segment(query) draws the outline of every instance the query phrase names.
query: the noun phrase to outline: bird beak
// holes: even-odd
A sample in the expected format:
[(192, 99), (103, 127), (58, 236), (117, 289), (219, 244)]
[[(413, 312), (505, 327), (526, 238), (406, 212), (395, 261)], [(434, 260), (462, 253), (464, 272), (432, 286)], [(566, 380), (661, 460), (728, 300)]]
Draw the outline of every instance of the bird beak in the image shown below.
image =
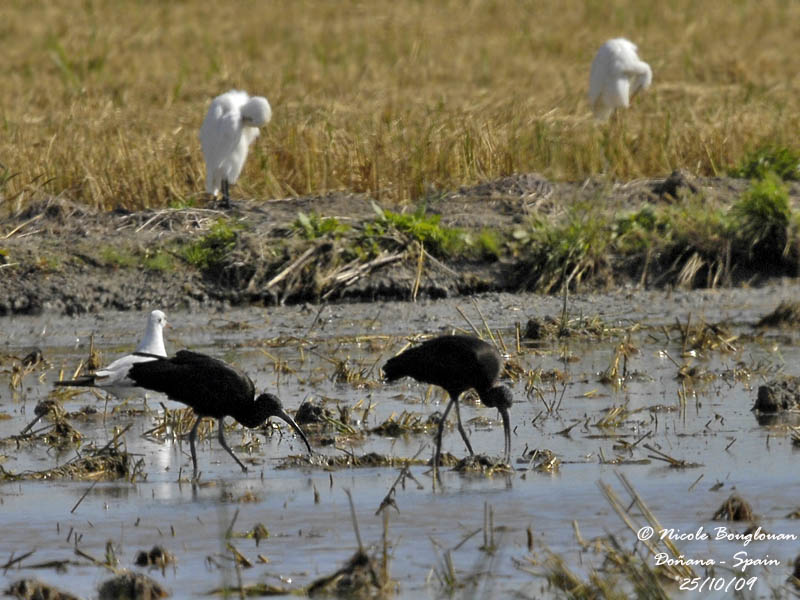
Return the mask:
[(284, 411), (280, 411), (271, 416), (277, 417), (283, 420), (290, 425), (304, 442), (308, 448), (309, 454), (313, 454), (312, 449), (308, 440), (304, 433), (297, 423)]
[(507, 409), (498, 409), (498, 411), (502, 417), (504, 430), (505, 444), (505, 453), (504, 457), (506, 462), (510, 462), (511, 446), (511, 439), (510, 418), (509, 413)]

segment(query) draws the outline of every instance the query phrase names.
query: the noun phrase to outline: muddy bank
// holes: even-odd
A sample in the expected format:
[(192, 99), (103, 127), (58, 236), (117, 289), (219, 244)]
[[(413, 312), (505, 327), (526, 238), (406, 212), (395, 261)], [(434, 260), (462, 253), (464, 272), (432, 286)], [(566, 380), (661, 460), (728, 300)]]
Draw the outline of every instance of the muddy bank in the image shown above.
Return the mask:
[[(448, 297), (486, 291), (523, 291), (556, 292), (566, 281), (574, 289), (599, 290), (622, 286), (659, 287), (679, 285), (686, 288), (757, 283), (776, 276), (794, 276), (798, 269), (790, 251), (772, 261), (722, 244), (684, 240), (654, 251), (645, 241), (624, 256), (616, 252), (593, 253), (591, 239), (580, 235), (560, 249), (563, 223), (579, 218), (590, 233), (596, 210), (612, 226), (638, 227), (640, 218), (691, 200), (721, 209), (732, 206), (748, 188), (748, 181), (728, 178), (696, 178), (681, 173), (662, 179), (610, 184), (597, 179), (575, 184), (551, 182), (529, 173), (450, 192), (432, 192), (425, 204), (415, 208), (379, 207), (380, 201), (363, 195), (335, 193), (321, 197), (237, 202), (233, 210), (194, 207), (128, 212), (99, 212), (63, 198), (40, 196), (0, 219), (0, 314), (76, 314), (106, 310), (137, 310), (155, 305), (169, 310), (236, 305)], [(788, 189), (792, 206), (800, 196), (796, 183)]]

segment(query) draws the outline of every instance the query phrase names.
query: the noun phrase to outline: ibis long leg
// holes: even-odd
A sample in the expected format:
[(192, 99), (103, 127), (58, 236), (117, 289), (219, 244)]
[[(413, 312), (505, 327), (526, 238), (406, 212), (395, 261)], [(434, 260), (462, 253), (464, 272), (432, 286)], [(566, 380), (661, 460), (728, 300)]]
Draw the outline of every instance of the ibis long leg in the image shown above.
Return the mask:
[(446, 420), (450, 410), (451, 410), (452, 406), (457, 400), (451, 398), (442, 415), (437, 429), (434, 458), (434, 484), (438, 476), (438, 469), (440, 458), (441, 447), (443, 431)]
[(195, 444), (196, 437), (198, 428), (202, 418), (198, 416), (197, 420), (195, 422), (190, 431), (189, 438), (191, 455), (193, 466), (193, 479), (197, 479), (198, 474), (196, 453)]
[(504, 430), (505, 442), (505, 452), (504, 459), (506, 463), (510, 463), (511, 447), (511, 440), (510, 419), (508, 410), (504, 410), (498, 409), (502, 417)]
[(244, 465), (230, 448), (227, 443), (224, 436), (224, 417), (219, 418), (219, 428), (218, 437), (219, 441), (222, 446), (234, 459), (237, 462), (244, 472), (247, 472), (247, 467)]
[(474, 455), (474, 453), (466, 432), (462, 424), (460, 412), (460, 406), (457, 399), (455, 401), (455, 409), (457, 420), (457, 426), (462, 438), (465, 443), (470, 455)]

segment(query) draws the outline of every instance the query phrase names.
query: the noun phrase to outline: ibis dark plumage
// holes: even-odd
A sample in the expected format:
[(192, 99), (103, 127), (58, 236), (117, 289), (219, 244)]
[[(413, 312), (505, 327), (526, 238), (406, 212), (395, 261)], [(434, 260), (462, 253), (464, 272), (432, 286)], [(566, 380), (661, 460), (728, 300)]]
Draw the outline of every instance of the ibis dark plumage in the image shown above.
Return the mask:
[(251, 379), (238, 369), (220, 360), (207, 355), (182, 349), (171, 358), (157, 358), (151, 361), (134, 364), (129, 371), (129, 376), (137, 386), (166, 394), (171, 399), (192, 407), (198, 417), (190, 432), (189, 439), (195, 479), (197, 475), (197, 464), (195, 444), (197, 429), (203, 417), (212, 417), (218, 419), (219, 428), (218, 439), (223, 448), (230, 454), (243, 470), (248, 470), (225, 442), (223, 422), (225, 416), (230, 416), (246, 427), (253, 428), (260, 426), (270, 417), (278, 417), (290, 425), (304, 442), (311, 453), (311, 447), (304, 433), (293, 419), (285, 412), (279, 399), (275, 395), (264, 393), (255, 398), (255, 387)]
[(485, 406), (497, 408), (503, 420), (505, 439), (505, 460), (509, 462), (511, 448), (509, 410), (513, 400), (511, 391), (507, 386), (496, 384), (504, 364), (497, 350), (490, 344), (476, 337), (461, 335), (445, 335), (430, 340), (411, 348), (388, 360), (383, 367), (386, 380), (393, 381), (408, 376), (418, 381), (440, 386), (448, 393), (450, 400), (442, 415), (437, 431), (434, 461), (434, 473), (438, 470), (444, 424), (451, 408), (455, 405), (458, 428), (470, 453), (474, 453), (461, 422), (458, 398), (465, 390), (474, 389)]

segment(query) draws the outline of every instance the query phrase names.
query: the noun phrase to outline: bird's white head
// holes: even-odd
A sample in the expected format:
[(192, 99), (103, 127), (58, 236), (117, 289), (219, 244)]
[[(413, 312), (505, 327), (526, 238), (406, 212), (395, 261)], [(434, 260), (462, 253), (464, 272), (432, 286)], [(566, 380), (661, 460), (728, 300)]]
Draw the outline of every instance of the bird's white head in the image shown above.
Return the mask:
[(155, 328), (163, 329), (168, 324), (165, 313), (160, 310), (155, 310), (150, 313), (149, 320), (149, 324)]
[(255, 96), (250, 98), (241, 108), (242, 121), (244, 125), (255, 127), (259, 127), (268, 123), (271, 119), (272, 114), (271, 107), (267, 99), (259, 96)]
[(161, 356), (167, 356), (163, 338), (163, 330), (168, 324), (165, 313), (160, 310), (155, 310), (150, 313), (145, 334), (136, 350), (136, 351)]
[[(643, 90), (649, 88), (652, 82), (652, 70), (648, 63), (642, 61), (642, 65), (638, 80), (639, 88)], [(638, 89), (632, 92), (638, 91)]]

